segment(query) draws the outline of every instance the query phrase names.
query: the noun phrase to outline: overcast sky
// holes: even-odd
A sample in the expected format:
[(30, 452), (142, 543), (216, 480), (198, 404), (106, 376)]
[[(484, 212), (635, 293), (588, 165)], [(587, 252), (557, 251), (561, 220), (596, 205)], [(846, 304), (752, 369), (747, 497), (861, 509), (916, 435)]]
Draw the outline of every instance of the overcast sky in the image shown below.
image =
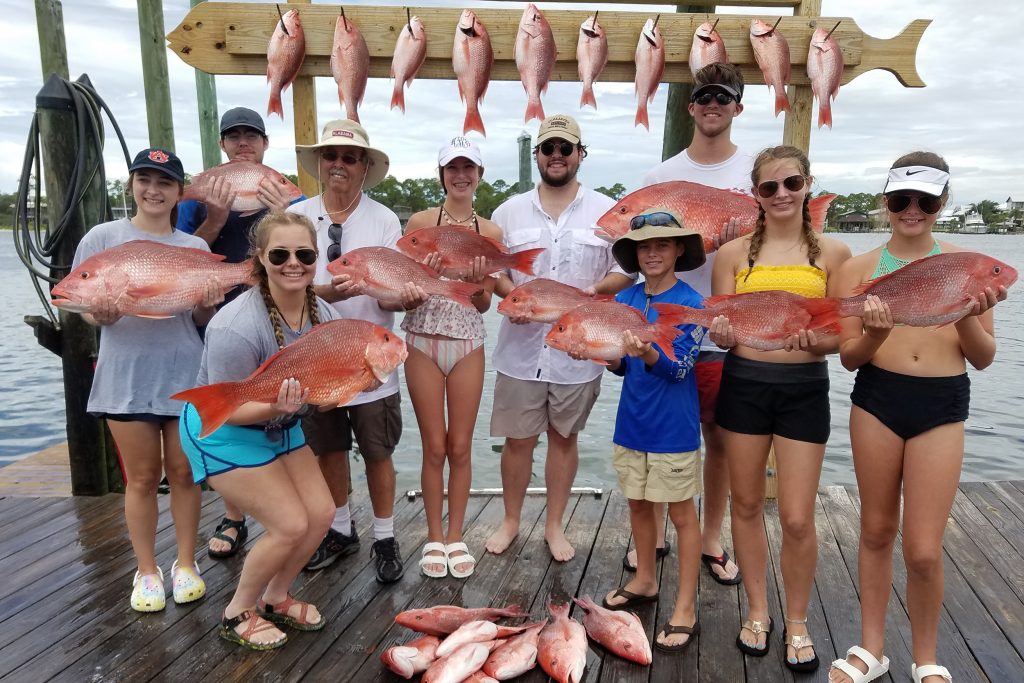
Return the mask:
[[(896, 157), (914, 149), (929, 149), (944, 155), (953, 169), (953, 203), (1024, 198), (1024, 62), (1020, 36), (1024, 20), (1024, 3), (983, 0), (904, 0), (900, 2), (823, 1), (823, 16), (851, 16), (866, 33), (879, 38), (893, 37), (915, 18), (933, 19), (919, 47), (918, 70), (927, 88), (903, 88), (889, 72), (874, 70), (843, 86), (833, 108), (834, 130), (812, 128), (810, 155), (817, 188), (843, 193), (880, 191), (885, 171)], [(71, 78), (87, 72), (124, 130), (132, 153), (148, 145), (135, 0), (65, 0), (63, 6)], [(632, 127), (636, 104), (631, 83), (599, 83), (595, 89), (600, 111), (578, 109), (580, 83), (554, 82), (543, 100), (546, 113), (566, 112), (578, 117), (591, 150), (580, 177), (590, 187), (620, 183), (636, 189), (644, 172), (660, 160), (667, 85), (662, 85), (651, 108), (651, 132)], [(417, 80), (406, 93), (407, 115), (388, 109), (392, 85), (388, 79), (371, 79), (360, 114), (374, 144), (390, 155), (392, 173), (400, 179), (432, 175), (441, 141), (461, 132), (464, 111), (454, 81)], [(5, 40), (0, 78), (0, 191), (15, 191), (36, 94), (42, 82), (33, 2), (26, 0), (0, 0), (0, 30)], [(521, 124), (526, 97), (519, 82), (492, 82), (482, 112), (489, 136), (481, 141), (488, 179), (517, 180), (516, 138), (525, 130), (535, 135), (537, 123)], [(189, 172), (201, 170), (193, 69), (168, 51), (177, 150)], [(775, 119), (767, 86), (748, 83), (744, 112), (734, 126), (734, 141), (753, 151), (782, 141), (783, 118)], [(217, 76), (219, 111), (240, 104), (265, 112), (268, 90), (262, 76)], [(291, 93), (284, 98), (286, 122), (275, 117), (267, 122), (272, 148), (265, 161), (285, 172), (294, 172)], [(317, 83), (319, 124), (342, 115), (331, 78), (318, 78)], [(164, 0), (165, 29), (171, 32), (189, 10), (188, 0)], [(106, 154), (109, 177), (127, 176), (111, 132)], [(634, 8), (651, 14), (671, 7)], [(417, 4), (451, 6), (455, 4), (422, 1)], [(526, 6), (501, 2), (507, 8)], [(542, 9), (559, 5), (538, 3)]]

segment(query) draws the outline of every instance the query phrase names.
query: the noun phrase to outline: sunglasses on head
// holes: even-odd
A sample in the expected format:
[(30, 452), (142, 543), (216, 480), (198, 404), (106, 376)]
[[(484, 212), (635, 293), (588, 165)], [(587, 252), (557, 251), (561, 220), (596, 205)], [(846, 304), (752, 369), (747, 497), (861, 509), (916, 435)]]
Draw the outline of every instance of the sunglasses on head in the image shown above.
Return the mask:
[(733, 96), (727, 93), (720, 91), (716, 91), (714, 92), (705, 92), (694, 98), (692, 101), (697, 104), (703, 106), (708, 105), (711, 101), (713, 97), (719, 105), (724, 106), (736, 100)]
[(898, 193), (884, 195), (887, 208), (893, 213), (900, 213), (908, 209), (912, 203), (916, 202), (921, 211), (927, 214), (932, 215), (938, 213), (941, 208), (942, 204), (941, 198), (929, 195), (915, 195)]
[(570, 156), (575, 148), (575, 146), (565, 140), (557, 144), (551, 141), (546, 141), (540, 144), (539, 149), (542, 154), (546, 156), (551, 156), (557, 147), (560, 153), (564, 158)]
[(789, 192), (796, 192), (800, 190), (805, 186), (806, 180), (804, 176), (798, 174), (790, 176), (780, 181), (776, 180), (766, 181), (757, 185), (757, 192), (759, 196), (766, 199), (774, 196), (778, 191), (780, 184), (786, 188)]
[(280, 266), (286, 263), (293, 253), (300, 263), (306, 266), (310, 266), (316, 263), (317, 257), (317, 253), (315, 249), (309, 248), (299, 248), (293, 251), (285, 248), (274, 248), (267, 251), (267, 257), (270, 263), (275, 266)]
[(322, 160), (332, 163), (340, 158), (343, 163), (347, 165), (354, 165), (363, 161), (363, 158), (351, 153), (347, 153), (339, 154), (333, 151), (325, 151), (320, 154)]
[(328, 229), (328, 236), (332, 242), (328, 247), (327, 253), (328, 261), (332, 261), (338, 258), (342, 254), (340, 242), (343, 232), (343, 225), (336, 223), (332, 223)]
[(634, 216), (630, 222), (630, 230), (636, 230), (640, 229), (646, 225), (657, 227), (672, 225), (682, 228), (683, 227), (672, 214), (665, 212), (656, 212), (654, 213)]

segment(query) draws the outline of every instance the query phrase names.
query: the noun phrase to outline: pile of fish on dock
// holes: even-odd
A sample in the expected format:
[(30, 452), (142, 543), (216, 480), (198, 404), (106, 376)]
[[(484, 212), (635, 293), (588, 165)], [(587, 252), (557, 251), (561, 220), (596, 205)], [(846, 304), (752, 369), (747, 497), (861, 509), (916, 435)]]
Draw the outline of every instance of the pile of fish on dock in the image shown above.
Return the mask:
[(570, 605), (549, 602), (547, 608), (552, 618), (516, 626), (504, 626), (494, 623), (497, 619), (527, 617), (526, 613), (517, 605), (500, 608), (468, 609), (446, 605), (405, 611), (395, 616), (396, 623), (424, 635), (386, 650), (381, 656), (382, 665), (408, 680), (422, 672), (422, 683), (459, 683), (465, 681), (480, 683), (509, 680), (528, 672), (538, 663), (547, 674), (560, 683), (578, 683), (582, 678), (586, 664), (588, 636), (611, 653), (641, 665), (648, 665), (653, 661), (650, 643), (638, 617), (631, 613), (607, 610), (585, 596), (574, 601), (586, 614), (582, 624), (569, 616)]

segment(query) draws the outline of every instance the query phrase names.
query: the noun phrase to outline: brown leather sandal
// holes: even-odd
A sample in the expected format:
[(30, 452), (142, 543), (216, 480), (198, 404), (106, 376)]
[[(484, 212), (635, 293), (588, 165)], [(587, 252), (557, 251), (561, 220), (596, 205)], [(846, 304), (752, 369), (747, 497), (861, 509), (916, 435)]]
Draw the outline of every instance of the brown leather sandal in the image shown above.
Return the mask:
[(699, 620), (691, 626), (679, 626), (667, 622), (661, 630), (666, 637), (675, 634), (685, 634), (690, 636), (687, 640), (682, 643), (674, 645), (670, 645), (662, 644), (655, 636), (654, 647), (660, 651), (671, 654), (679, 653), (686, 649), (695, 639), (695, 637), (700, 631), (700, 627)]
[[(321, 614), (319, 620), (315, 622), (310, 621), (308, 617), (310, 610), (315, 608), (312, 604), (294, 599), (289, 593), (285, 600), (275, 604), (271, 604), (261, 599), (257, 602), (257, 611), (260, 616), (271, 622), (288, 626), (303, 631), (319, 631), (326, 625), (326, 618)], [(290, 616), (289, 610), (296, 605), (301, 605), (298, 618)]]
[[(223, 615), (218, 631), (219, 636), (229, 641), (257, 651), (264, 651), (279, 648), (287, 642), (287, 634), (276, 641), (265, 643), (253, 641), (252, 637), (257, 634), (272, 629), (276, 630), (276, 626), (258, 615), (252, 610), (247, 610), (230, 619)], [(244, 622), (246, 626), (242, 633), (238, 633), (235, 628)]]

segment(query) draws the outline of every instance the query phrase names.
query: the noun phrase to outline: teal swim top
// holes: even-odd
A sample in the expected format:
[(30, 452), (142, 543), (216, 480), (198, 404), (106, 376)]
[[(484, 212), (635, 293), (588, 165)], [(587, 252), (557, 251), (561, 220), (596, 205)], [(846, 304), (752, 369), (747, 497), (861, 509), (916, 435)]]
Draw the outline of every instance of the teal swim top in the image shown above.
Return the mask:
[[(883, 247), (878, 263), (872, 277), (874, 279), (893, 272), (907, 265), (913, 261), (900, 259), (892, 255), (888, 248), (888, 242)], [(932, 249), (926, 256), (936, 255), (941, 253), (940, 245), (935, 239)]]

